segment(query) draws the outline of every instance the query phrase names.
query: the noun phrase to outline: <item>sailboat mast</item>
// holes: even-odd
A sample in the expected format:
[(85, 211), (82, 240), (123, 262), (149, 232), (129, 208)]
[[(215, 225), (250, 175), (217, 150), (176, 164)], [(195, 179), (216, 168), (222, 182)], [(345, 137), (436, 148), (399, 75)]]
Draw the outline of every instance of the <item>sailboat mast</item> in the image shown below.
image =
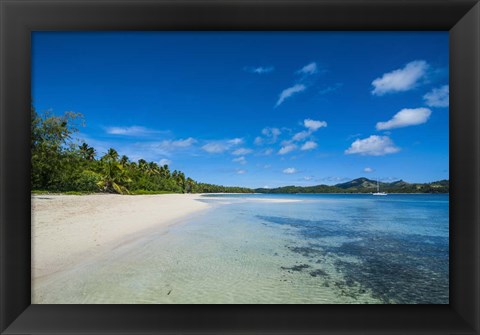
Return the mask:
[(379, 193), (379, 182), (377, 178), (377, 193)]

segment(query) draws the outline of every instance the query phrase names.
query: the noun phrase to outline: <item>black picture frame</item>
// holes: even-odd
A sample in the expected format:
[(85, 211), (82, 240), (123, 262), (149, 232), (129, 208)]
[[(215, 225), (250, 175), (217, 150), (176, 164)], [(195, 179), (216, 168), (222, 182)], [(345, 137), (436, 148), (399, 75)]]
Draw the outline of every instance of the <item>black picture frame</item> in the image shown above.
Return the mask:
[[(335, 0), (269, 0), (257, 1), (219, 0), (175, 1), (116, 0), (84, 1), (72, 0), (0, 0), (1, 55), (0, 84), (1, 111), (0, 118), (0, 333), (5, 334), (71, 334), (130, 333), (134, 334), (159, 333), (224, 333), (407, 334), (480, 334), (480, 239), (479, 235), (480, 197), (479, 176), (480, 170), (480, 5), (477, 0)], [(30, 133), (30, 32), (55, 30), (106, 30), (446, 30), (450, 33), (450, 305), (340, 305), (129, 305), (30, 305), (30, 298)]]

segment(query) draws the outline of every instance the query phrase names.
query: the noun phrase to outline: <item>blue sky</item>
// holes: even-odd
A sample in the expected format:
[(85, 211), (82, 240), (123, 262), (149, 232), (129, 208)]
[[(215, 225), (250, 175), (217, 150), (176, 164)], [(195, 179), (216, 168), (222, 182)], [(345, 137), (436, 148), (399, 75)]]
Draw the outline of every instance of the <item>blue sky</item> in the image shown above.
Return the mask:
[(171, 166), (171, 170), (177, 169), (196, 180), (210, 183), (251, 187), (334, 184), (362, 176), (387, 181), (402, 179), (411, 182), (426, 182), (448, 178), (448, 32), (81, 32), (34, 32), (32, 36), (32, 99), (37, 112), (52, 111), (55, 115), (71, 110), (85, 115), (86, 124), (77, 137), (95, 148), (101, 156), (111, 146), (134, 161), (142, 158)]

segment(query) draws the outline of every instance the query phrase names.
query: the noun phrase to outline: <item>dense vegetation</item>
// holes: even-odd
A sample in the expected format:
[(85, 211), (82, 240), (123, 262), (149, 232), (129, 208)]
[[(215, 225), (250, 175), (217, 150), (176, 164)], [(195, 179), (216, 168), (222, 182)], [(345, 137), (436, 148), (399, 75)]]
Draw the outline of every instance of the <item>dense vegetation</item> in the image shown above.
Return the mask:
[(148, 162), (143, 159), (133, 162), (126, 156), (120, 156), (116, 150), (111, 148), (102, 156), (97, 159), (97, 151), (86, 143), (79, 145), (74, 142), (73, 136), (83, 124), (83, 117), (80, 113), (67, 112), (61, 116), (57, 116), (47, 113), (41, 117), (32, 107), (31, 114), (31, 152), (32, 156), (31, 187), (32, 191), (69, 192), (104, 192), (126, 194), (183, 193), (200, 193), (223, 192), (241, 193), (252, 192), (251, 188), (227, 187), (197, 182), (180, 171), (170, 171), (168, 164), (161, 166), (154, 162)]
[[(331, 186), (327, 185), (307, 186), (308, 187), (295, 186), (288, 186), (270, 189), (260, 188), (255, 190), (255, 192), (262, 193), (274, 193), (272, 194), (286, 193), (290, 194), (297, 193), (369, 193), (376, 192), (377, 186), (377, 182), (366, 178), (358, 178), (348, 182)], [(449, 180), (443, 180), (430, 183), (408, 183), (402, 180), (401, 180), (390, 183), (379, 182), (380, 191), (391, 193), (449, 193)]]

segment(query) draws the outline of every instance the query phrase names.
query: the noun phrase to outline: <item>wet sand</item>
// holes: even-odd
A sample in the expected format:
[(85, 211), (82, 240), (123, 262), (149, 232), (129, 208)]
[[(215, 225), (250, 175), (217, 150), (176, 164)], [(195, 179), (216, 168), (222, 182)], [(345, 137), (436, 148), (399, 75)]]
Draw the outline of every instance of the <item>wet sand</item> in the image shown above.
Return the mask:
[(197, 200), (201, 195), (185, 194), (140, 195), (131, 196), (120, 195), (94, 194), (96, 195), (32, 195), (32, 288), (56, 274), (72, 268), (83, 261), (91, 259), (100, 254), (104, 254), (124, 244), (137, 239), (153, 231), (158, 232), (179, 221), (183, 218), (194, 213), (209, 208), (208, 204)]

